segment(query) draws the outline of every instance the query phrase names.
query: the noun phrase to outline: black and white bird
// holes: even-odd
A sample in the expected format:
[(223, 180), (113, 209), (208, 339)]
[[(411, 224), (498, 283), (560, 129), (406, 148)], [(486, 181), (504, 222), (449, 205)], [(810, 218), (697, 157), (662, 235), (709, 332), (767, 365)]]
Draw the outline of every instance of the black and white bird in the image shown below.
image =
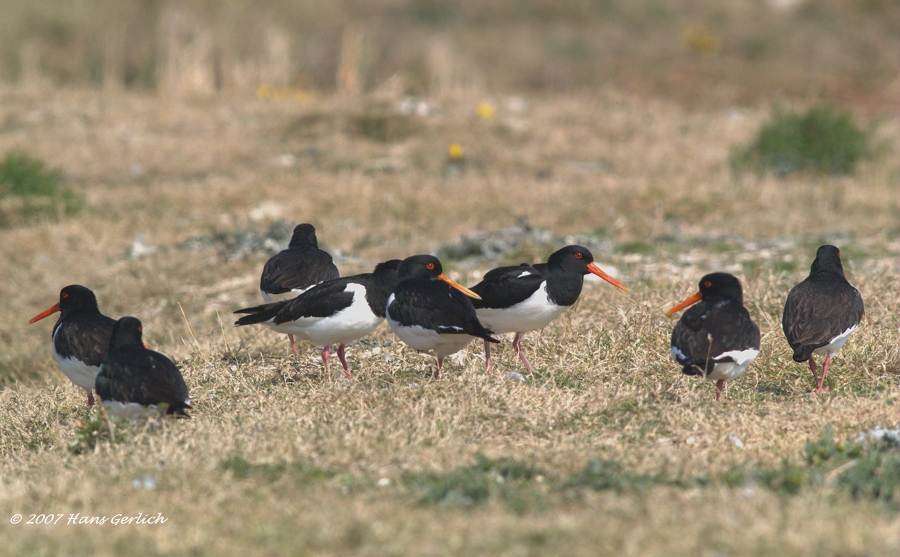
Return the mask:
[(742, 283), (735, 276), (725, 273), (710, 273), (701, 278), (698, 292), (669, 310), (665, 315), (671, 315), (689, 306), (697, 304), (686, 311), (674, 328), (671, 338), (671, 353), (674, 360), (681, 366), (684, 374), (701, 376), (710, 381), (716, 381), (716, 400), (719, 400), (725, 381), (737, 378), (746, 370), (758, 354), (760, 346), (760, 331), (743, 305)]
[[(330, 254), (319, 249), (314, 226), (307, 223), (295, 226), (288, 248), (271, 257), (264, 266), (260, 281), (260, 292), (266, 304), (293, 298), (315, 285), (324, 281), (339, 278), (339, 273)], [(292, 333), (288, 333), (293, 353), (298, 354)]]
[[(809, 367), (813, 374), (817, 393), (829, 392), (823, 385), (831, 360), (858, 327), (864, 314), (864, 305), (860, 293), (845, 278), (838, 248), (829, 244), (819, 247), (807, 278), (790, 290), (785, 306), (782, 321), (783, 331), (793, 352), (793, 360), (797, 362), (809, 361)], [(825, 356), (821, 377), (818, 376), (814, 356)]]
[(93, 392), (96, 378), (101, 364), (107, 355), (111, 336), (115, 320), (102, 314), (99, 310), (95, 294), (86, 287), (78, 285), (68, 285), (60, 291), (59, 302), (29, 320), (29, 325), (57, 312), (61, 313), (52, 331), (52, 340), (54, 357), (60, 369), (75, 385), (84, 389), (87, 394), (87, 405), (94, 405)]
[(96, 380), (96, 391), (109, 415), (122, 418), (134, 419), (162, 412), (180, 417), (189, 417), (185, 410), (191, 408), (188, 390), (179, 368), (166, 356), (146, 348), (142, 341), (142, 326), (140, 321), (133, 317), (122, 317), (114, 326), (108, 355), (101, 365)]
[(477, 337), (489, 342), (500, 342), (491, 336), (493, 332), (482, 325), (478, 319), (470, 298), (477, 299), (478, 295), (443, 274), (440, 261), (432, 255), (415, 255), (404, 260), (399, 267), (400, 282), (388, 299), (386, 313), (387, 320), (394, 333), (407, 345), (420, 352), (433, 352), (437, 358), (437, 367), (433, 377), (439, 378), (444, 358), (460, 350)]
[(295, 335), (299, 338), (323, 347), (322, 357), (326, 372), (329, 376), (330, 345), (339, 344), (337, 353), (347, 378), (351, 377), (351, 372), (345, 358), (345, 345), (371, 333), (384, 319), (387, 300), (399, 280), (398, 273), (400, 260), (392, 260), (376, 265), (374, 272), (329, 280), (316, 285), (292, 299), (236, 311), (249, 314), (237, 320), (234, 325), (263, 324), (278, 332)]
[[(627, 291), (626, 287), (597, 266), (590, 251), (582, 246), (571, 245), (554, 252), (545, 263), (503, 267), (489, 271), (480, 283), (471, 288), (480, 298), (473, 301), (479, 321), (496, 334), (515, 332), (513, 346), (528, 372), (534, 372), (521, 346), (521, 338), (524, 333), (544, 327), (576, 302), (582, 290), (585, 275), (592, 273), (620, 289)], [(488, 371), (492, 369), (489, 341), (485, 341), (485, 358)]]

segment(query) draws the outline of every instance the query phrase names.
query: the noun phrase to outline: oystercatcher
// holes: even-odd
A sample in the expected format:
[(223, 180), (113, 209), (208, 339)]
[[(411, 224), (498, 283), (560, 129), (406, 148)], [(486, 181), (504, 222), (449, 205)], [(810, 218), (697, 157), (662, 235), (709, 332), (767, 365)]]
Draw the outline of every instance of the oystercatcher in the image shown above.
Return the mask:
[(142, 341), (142, 326), (140, 321), (133, 317), (124, 317), (115, 322), (108, 355), (101, 365), (96, 380), (96, 389), (104, 407), (112, 416), (133, 419), (162, 411), (161, 405), (165, 405), (165, 413), (189, 418), (185, 410), (191, 408), (187, 386), (178, 368), (167, 356), (146, 348)]
[[(513, 346), (528, 372), (534, 372), (520, 344), (521, 338), (525, 332), (542, 328), (576, 302), (582, 290), (584, 276), (591, 273), (600, 277), (618, 288), (627, 291), (625, 286), (601, 270), (594, 262), (591, 252), (582, 246), (571, 245), (554, 252), (545, 263), (532, 265), (525, 263), (519, 266), (502, 267), (489, 271), (480, 283), (471, 289), (482, 298), (472, 301), (480, 322), (497, 334), (514, 332)], [(488, 372), (492, 369), (489, 341), (485, 341), (485, 358)]]
[(59, 302), (32, 318), (29, 325), (60, 311), (60, 316), (52, 331), (53, 353), (60, 369), (73, 383), (86, 391), (88, 405), (94, 405), (94, 398), (92, 393), (100, 366), (107, 354), (115, 320), (102, 314), (99, 310), (95, 294), (86, 287), (78, 285), (68, 285), (60, 291)]
[[(860, 293), (845, 278), (838, 248), (831, 245), (823, 245), (818, 249), (808, 277), (790, 291), (785, 305), (782, 322), (783, 330), (790, 346), (793, 350), (793, 360), (797, 362), (809, 361), (809, 366), (817, 385), (816, 393), (829, 392), (823, 385), (831, 360), (857, 328), (864, 314), (864, 305)], [(821, 378), (817, 376), (814, 355), (825, 355)]]
[(400, 282), (387, 300), (386, 318), (394, 333), (406, 344), (420, 352), (432, 351), (437, 356), (437, 367), (433, 377), (439, 378), (444, 358), (462, 349), (474, 338), (480, 338), (488, 342), (500, 342), (491, 336), (493, 332), (482, 325), (478, 319), (470, 298), (478, 299), (478, 295), (444, 275), (440, 261), (432, 255), (415, 255), (404, 260), (399, 267)]
[(387, 300), (399, 280), (398, 273), (400, 260), (392, 260), (376, 265), (374, 272), (325, 281), (309, 289), (293, 299), (240, 310), (234, 313), (251, 313), (235, 321), (235, 325), (264, 324), (278, 332), (292, 334), (323, 347), (322, 357), (326, 372), (330, 376), (329, 361), (331, 344), (338, 344), (338, 355), (347, 377), (351, 377), (351, 372), (345, 358), (344, 345), (371, 333), (384, 319)]
[[(266, 304), (293, 298), (313, 286), (324, 281), (339, 278), (339, 272), (328, 252), (319, 249), (314, 226), (307, 223), (296, 225), (288, 248), (267, 260), (260, 279), (260, 292)], [(292, 333), (287, 333), (295, 356), (297, 352)]]
[(737, 378), (745, 371), (758, 354), (760, 343), (760, 332), (744, 306), (741, 283), (735, 276), (725, 273), (712, 273), (704, 276), (700, 281), (699, 292), (673, 307), (665, 315), (671, 315), (698, 302), (700, 303), (686, 311), (674, 328), (671, 338), (671, 353), (674, 360), (681, 366), (684, 374), (703, 376), (706, 380), (716, 380), (716, 400), (719, 400), (725, 380)]

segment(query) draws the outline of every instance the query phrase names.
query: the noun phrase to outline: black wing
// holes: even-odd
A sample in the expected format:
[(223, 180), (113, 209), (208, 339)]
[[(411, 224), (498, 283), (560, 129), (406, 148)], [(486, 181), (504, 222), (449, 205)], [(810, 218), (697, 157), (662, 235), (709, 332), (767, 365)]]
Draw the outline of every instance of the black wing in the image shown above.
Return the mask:
[(530, 264), (523, 264), (518, 266), (501, 267), (490, 271), (486, 274), (481, 282), (471, 288), (476, 293), (481, 296), (481, 300), (471, 300), (475, 308), (507, 308), (515, 305), (531, 297), (545, 280), (544, 276)]
[(279, 324), (292, 321), (306, 317), (329, 317), (351, 305), (355, 293), (346, 291), (346, 287), (351, 281), (349, 277), (323, 282), (304, 292), (295, 298), (284, 302), (284, 307), (280, 309), (275, 317), (274, 323)]
[(784, 333), (794, 353), (795, 361), (806, 361), (815, 349), (827, 345), (838, 335), (858, 324), (864, 315), (864, 305), (859, 292), (842, 278), (827, 280), (805, 280), (793, 288), (788, 295), (783, 315), (782, 324)]
[(54, 333), (54, 349), (62, 358), (75, 358), (90, 366), (99, 366), (107, 356), (113, 327), (116, 321), (102, 314), (98, 314), (87, 321), (68, 321), (58, 323), (57, 329)]
[(710, 373), (717, 362), (730, 361), (729, 357), (719, 357), (726, 352), (753, 349), (758, 350), (760, 346), (760, 331), (745, 308), (733, 301), (702, 302), (686, 311), (674, 328), (671, 339), (671, 345), (684, 355), (677, 360), (686, 374)]
[(494, 333), (483, 326), (477, 318), (471, 299), (447, 284), (436, 280), (410, 280), (400, 283), (393, 293), (394, 298), (388, 308), (391, 318), (404, 326), (418, 326), (436, 331), (440, 334), (466, 334), (494, 342), (500, 342), (489, 335)]
[(164, 403), (168, 405), (167, 413), (184, 413), (184, 408), (190, 408), (188, 389), (178, 368), (169, 358), (160, 353), (135, 346), (126, 346), (112, 352), (104, 363), (96, 382), (96, 390), (101, 399), (146, 405), (155, 405)]
[(324, 281), (339, 278), (338, 268), (334, 265), (332, 257), (328, 253), (313, 247), (305, 246), (286, 249), (269, 259), (264, 267), (260, 282), (260, 290), (268, 293), (277, 294), (288, 292), (294, 289), (304, 289)]

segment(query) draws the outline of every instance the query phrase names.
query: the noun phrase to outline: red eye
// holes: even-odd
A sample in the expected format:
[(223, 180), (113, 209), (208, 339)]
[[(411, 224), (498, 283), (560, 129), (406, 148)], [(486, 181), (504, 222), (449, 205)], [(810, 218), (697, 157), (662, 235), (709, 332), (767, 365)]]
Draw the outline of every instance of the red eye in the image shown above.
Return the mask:
[(434, 263), (429, 263), (425, 266), (430, 270), (433, 270), (435, 266), (434, 267)]
[(580, 252), (576, 252), (574, 255), (575, 258), (577, 259), (581, 259), (583, 256), (584, 255)]
[(137, 330), (138, 332), (142, 332), (142, 326), (138, 326)]
[(712, 285), (711, 281), (704, 281), (704, 286), (708, 288), (712, 286)]
[(68, 297), (68, 293), (63, 292), (62, 294), (61, 292), (61, 298), (66, 298)]

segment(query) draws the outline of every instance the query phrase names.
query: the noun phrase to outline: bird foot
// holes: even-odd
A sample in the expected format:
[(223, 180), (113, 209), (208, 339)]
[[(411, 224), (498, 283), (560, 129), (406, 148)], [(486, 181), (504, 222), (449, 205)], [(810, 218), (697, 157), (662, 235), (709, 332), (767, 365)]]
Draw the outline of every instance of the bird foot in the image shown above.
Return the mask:
[(817, 394), (822, 394), (829, 393), (829, 387), (818, 387), (815, 392)]

